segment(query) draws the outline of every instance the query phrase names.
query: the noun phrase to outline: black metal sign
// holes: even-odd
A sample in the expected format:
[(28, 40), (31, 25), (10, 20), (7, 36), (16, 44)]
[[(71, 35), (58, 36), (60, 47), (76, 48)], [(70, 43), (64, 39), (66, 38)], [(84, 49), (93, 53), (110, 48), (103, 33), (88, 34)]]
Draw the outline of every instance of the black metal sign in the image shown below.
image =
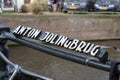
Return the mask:
[(15, 29), (13, 32), (15, 34), (28, 37), (34, 39), (36, 39), (47, 42), (48, 43), (64, 47), (69, 49), (74, 50), (78, 52), (82, 52), (88, 54), (92, 56), (96, 56), (99, 51), (100, 47), (101, 46), (90, 43), (86, 43), (85, 41), (81, 41), (77, 39), (71, 39), (65, 36), (60, 35), (60, 36), (57, 34), (56, 34), (49, 32), (44, 32), (41, 30), (36, 29), (24, 26), (20, 26), (22, 25), (19, 26), (16, 28)]

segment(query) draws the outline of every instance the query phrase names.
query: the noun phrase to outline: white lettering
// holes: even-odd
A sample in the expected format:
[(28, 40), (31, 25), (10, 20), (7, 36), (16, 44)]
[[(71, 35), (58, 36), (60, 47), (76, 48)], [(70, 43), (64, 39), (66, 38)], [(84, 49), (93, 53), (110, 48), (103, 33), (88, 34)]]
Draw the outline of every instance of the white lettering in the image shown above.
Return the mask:
[(98, 53), (100, 47), (101, 46), (98, 45), (94, 46), (90, 54), (90, 55), (95, 56), (96, 56), (97, 52)]
[(17, 34), (21, 27), (21, 25), (19, 25), (15, 30), (14, 28), (13, 33)]
[(85, 41), (81, 41), (77, 48), (76, 47), (76, 51), (82, 52), (82, 49), (86, 46), (86, 42)]
[(66, 48), (70, 47), (68, 46), (73, 42), (69, 40), (68, 40), (64, 43), (64, 47)]
[(26, 27), (26, 31), (23, 33), (23, 37), (24, 36), (28, 33), (31, 28), (30, 27)]
[(63, 45), (68, 38), (68, 37), (63, 36), (59, 42), (58, 41), (57, 45), (63, 46)]
[(74, 39), (70, 46), (69, 45), (69, 49), (75, 49), (78, 45), (79, 40), (78, 39)]
[(56, 44), (59, 42), (62, 37), (62, 36), (61, 34), (55, 43)]
[(88, 53), (90, 53), (91, 49), (93, 48), (94, 44), (90, 45), (92, 44), (90, 43), (89, 42), (83, 50), (83, 52)]
[(34, 39), (37, 38), (41, 31), (42, 30), (36, 30), (35, 33), (30, 37)]
[(27, 28), (24, 26), (22, 26), (20, 30), (19, 29), (18, 34), (21, 34), (19, 35), (23, 34), (23, 33)]
[(78, 39), (74, 39), (72, 40), (65, 36), (60, 35), (59, 37), (57, 34), (56, 34), (48, 32), (42, 32), (41, 30), (33, 29), (29, 27), (19, 25), (14, 31), (13, 29), (13, 33), (16, 34), (28, 37), (33, 39), (37, 39), (36, 38), (42, 41), (48, 42), (52, 44), (58, 45), (59, 46), (63, 46), (65, 48), (72, 49), (76, 51), (85, 53), (89, 53), (89, 55), (94, 56), (96, 56), (98, 52), (100, 49), (99, 50), (100, 46), (99, 45), (95, 45), (90, 43), (86, 43), (85, 41), (79, 41)]
[(56, 33), (50, 42), (52, 45), (54, 42), (54, 41), (58, 35)]
[(27, 35), (27, 37), (31, 37), (35, 32), (37, 30), (33, 29), (32, 30), (31, 29)]
[(54, 36), (53, 32), (52, 34), (51, 32), (47, 37), (45, 41), (48, 42), (52, 41), (51, 40)]

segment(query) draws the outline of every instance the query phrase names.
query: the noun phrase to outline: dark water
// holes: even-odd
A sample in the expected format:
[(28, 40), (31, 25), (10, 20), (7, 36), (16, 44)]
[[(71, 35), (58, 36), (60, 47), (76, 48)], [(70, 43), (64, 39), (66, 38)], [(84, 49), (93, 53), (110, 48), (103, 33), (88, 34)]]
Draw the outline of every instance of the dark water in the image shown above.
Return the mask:
[[(10, 59), (15, 63), (20, 65), (24, 68), (31, 71), (35, 72), (42, 75), (50, 77), (57, 80), (108, 80), (109, 78), (109, 73), (107, 72), (95, 69), (85, 66), (75, 63), (58, 58), (51, 56), (41, 52), (39, 52), (35, 50), (31, 49), (27, 47), (21, 46), (10, 46)], [(120, 48), (120, 40), (108, 40), (102, 41), (103, 40), (99, 41), (89, 41), (96, 44), (105, 45), (115, 46)], [(114, 49), (107, 49), (109, 53), (109, 58), (111, 59), (115, 59), (120, 60), (120, 53), (115, 51)]]

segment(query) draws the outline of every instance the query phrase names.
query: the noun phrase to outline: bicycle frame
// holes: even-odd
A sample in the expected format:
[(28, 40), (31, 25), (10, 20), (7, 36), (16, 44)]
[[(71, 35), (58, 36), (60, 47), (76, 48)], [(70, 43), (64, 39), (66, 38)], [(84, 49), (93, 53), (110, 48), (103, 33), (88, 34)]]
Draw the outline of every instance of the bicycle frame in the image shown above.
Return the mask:
[[(110, 72), (110, 79), (108, 80), (117, 80), (119, 79), (120, 67), (119, 62), (117, 61), (108, 60), (103, 63), (97, 58), (96, 57), (92, 57), (84, 55), (79, 54), (75, 54), (75, 52), (65, 51), (64, 51), (61, 49), (59, 49), (49, 45), (49, 46), (45, 44), (35, 42), (27, 38), (19, 36), (15, 36), (14, 34), (9, 32), (9, 30), (6, 30), (10, 28), (3, 26), (5, 27), (1, 27), (0, 25), (0, 31), (1, 35), (0, 36), (0, 40), (10, 40), (20, 44), (34, 49), (40, 51), (44, 52), (50, 55), (51, 55), (64, 59), (80, 64), (86, 65), (94, 68)], [(104, 54), (107, 52), (103, 50), (102, 51), (101, 49), (101, 53)]]

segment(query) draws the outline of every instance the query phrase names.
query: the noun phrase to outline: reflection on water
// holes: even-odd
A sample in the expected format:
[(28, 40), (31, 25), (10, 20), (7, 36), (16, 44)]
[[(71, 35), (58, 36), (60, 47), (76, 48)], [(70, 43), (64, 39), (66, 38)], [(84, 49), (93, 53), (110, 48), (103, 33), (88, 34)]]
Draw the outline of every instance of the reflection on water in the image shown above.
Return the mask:
[[(109, 78), (108, 74), (110, 73), (106, 72), (99, 70), (95, 69), (85, 66), (75, 63), (58, 58), (51, 56), (41, 52), (39, 52), (35, 50), (22, 46), (10, 46), (10, 59), (15, 63), (20, 65), (24, 68), (31, 71), (53, 78), (57, 80), (108, 80)], [(115, 46), (120, 48), (120, 41), (118, 40), (108, 40), (106, 41), (91, 41), (92, 43), (104, 45), (110, 45)], [(118, 59), (118, 61), (120, 57), (120, 53), (119, 52), (115, 52), (115, 50), (113, 49), (108, 49), (110, 55), (109, 57), (113, 59)]]

